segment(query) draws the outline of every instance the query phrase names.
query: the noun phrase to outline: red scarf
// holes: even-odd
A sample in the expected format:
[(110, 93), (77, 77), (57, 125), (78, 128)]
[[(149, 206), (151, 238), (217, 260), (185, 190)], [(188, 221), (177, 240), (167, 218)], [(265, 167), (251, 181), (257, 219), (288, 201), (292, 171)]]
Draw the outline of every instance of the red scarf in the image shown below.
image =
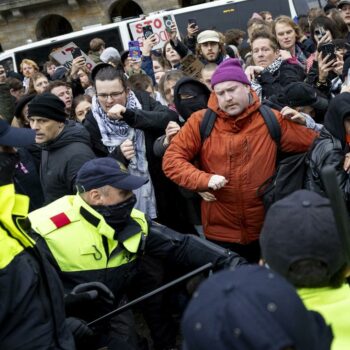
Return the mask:
[(346, 143), (349, 144), (350, 144), (350, 134), (346, 134)]

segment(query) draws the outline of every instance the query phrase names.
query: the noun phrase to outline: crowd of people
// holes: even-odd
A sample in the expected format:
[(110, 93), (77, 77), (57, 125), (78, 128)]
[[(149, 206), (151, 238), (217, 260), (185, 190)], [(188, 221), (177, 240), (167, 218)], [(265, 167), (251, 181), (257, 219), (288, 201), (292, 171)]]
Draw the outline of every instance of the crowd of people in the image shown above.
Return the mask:
[[(348, 212), (350, 202), (350, 0), (329, 0), (324, 9), (314, 8), (294, 19), (282, 14), (274, 18), (269, 11), (254, 13), (248, 21), (246, 32), (233, 27), (224, 33), (189, 22), (185, 34), (179, 38), (175, 22), (162, 50), (154, 50), (158, 40), (154, 34), (143, 40), (141, 59), (134, 58), (128, 51), (120, 52), (99, 38), (91, 40), (89, 56), (96, 64), (90, 72), (83, 56), (73, 58), (70, 70), (50, 58), (42, 68), (29, 57), (21, 61), (20, 74), (0, 68), (0, 349), (156, 349), (207, 349), (346, 350), (350, 345), (350, 293), (347, 279), (350, 275), (350, 259), (344, 247), (321, 174), (324, 167), (333, 167)], [(267, 210), (259, 191), (260, 186), (274, 175), (281, 159), (304, 153), (307, 167), (301, 188), (277, 201)], [(96, 319), (190, 271), (210, 263), (213, 274), (203, 273), (165, 292), (146, 299), (135, 306), (90, 325)], [(266, 118), (266, 109), (277, 127), (278, 141), (274, 138)], [(189, 75), (188, 60), (196, 69)]]

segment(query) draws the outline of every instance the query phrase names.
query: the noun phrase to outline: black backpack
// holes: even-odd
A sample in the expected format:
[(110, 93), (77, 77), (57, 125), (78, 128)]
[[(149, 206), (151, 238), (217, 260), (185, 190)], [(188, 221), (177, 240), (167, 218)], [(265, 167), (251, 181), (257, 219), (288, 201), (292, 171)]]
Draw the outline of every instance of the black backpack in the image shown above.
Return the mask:
[[(308, 152), (288, 155), (282, 154), (280, 145), (281, 135), (281, 130), (280, 125), (276, 117), (271, 108), (265, 105), (261, 105), (259, 109), (269, 131), (271, 137), (275, 142), (277, 146), (277, 165), (275, 173), (261, 184), (257, 190), (257, 195), (262, 198), (266, 210), (275, 202), (281, 199), (295, 191), (304, 188), (304, 183), (309, 161)], [(208, 108), (200, 125), (200, 132), (202, 144), (210, 134), (216, 121), (216, 113)]]

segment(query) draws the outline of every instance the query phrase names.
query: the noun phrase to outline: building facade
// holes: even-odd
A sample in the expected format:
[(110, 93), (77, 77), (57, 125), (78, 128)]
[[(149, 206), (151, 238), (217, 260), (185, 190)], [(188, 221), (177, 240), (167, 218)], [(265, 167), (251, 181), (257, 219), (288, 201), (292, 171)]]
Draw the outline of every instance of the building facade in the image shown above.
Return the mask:
[[(115, 21), (144, 14), (164, 9), (164, 4), (158, 0), (44, 0), (0, 0), (0, 41), (2, 50), (5, 50), (46, 38), (63, 34), (82, 29), (85, 27), (96, 24), (106, 24)], [(206, 2), (201, 0), (166, 0), (167, 8), (176, 8)]]

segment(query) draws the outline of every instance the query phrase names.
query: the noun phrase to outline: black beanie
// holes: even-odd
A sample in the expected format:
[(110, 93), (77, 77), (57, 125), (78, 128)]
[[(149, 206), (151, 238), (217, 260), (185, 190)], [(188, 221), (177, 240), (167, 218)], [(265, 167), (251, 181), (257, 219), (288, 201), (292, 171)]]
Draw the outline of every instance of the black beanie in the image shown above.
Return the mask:
[(44, 93), (36, 96), (28, 105), (28, 117), (38, 116), (54, 120), (60, 122), (65, 122), (67, 117), (65, 110), (65, 106), (64, 102), (60, 100), (57, 96), (51, 93)]

